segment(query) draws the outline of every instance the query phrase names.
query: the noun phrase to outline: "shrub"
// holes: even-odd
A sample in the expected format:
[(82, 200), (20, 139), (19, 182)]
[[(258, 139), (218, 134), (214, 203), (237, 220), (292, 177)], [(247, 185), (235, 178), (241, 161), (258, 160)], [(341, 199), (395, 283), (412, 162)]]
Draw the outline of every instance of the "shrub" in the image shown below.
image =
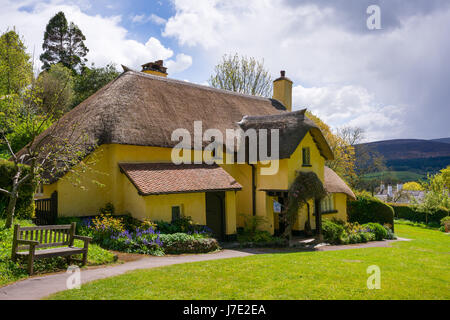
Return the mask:
[(216, 239), (210, 238), (197, 238), (193, 235), (191, 235), (184, 233), (176, 233), (172, 234), (161, 234), (160, 238), (161, 238), (162, 245), (164, 252), (169, 254), (192, 253), (205, 253), (213, 251), (220, 249), (219, 245)]
[(163, 234), (186, 233), (192, 234), (195, 233), (203, 234), (206, 236), (212, 236), (212, 230), (206, 226), (197, 224), (193, 222), (191, 217), (181, 217), (175, 220), (170, 223), (165, 221), (156, 221), (152, 222), (156, 225), (156, 229)]
[(113, 236), (115, 236), (125, 231), (125, 227), (121, 218), (112, 217), (110, 214), (103, 214), (100, 216), (95, 217), (92, 221), (92, 225), (87, 226), (92, 229), (94, 240), (100, 243), (102, 243), (105, 239), (109, 239)]
[(419, 209), (409, 205), (401, 204), (391, 204), (394, 210), (395, 218), (398, 219), (403, 219), (415, 222), (426, 223), (433, 222), (439, 224), (441, 219), (445, 217), (450, 215), (450, 211), (444, 208), (440, 208), (440, 209), (432, 213), (427, 213), (419, 210)]
[(362, 227), (367, 229), (367, 232), (374, 233), (375, 235), (375, 239), (378, 241), (380, 241), (386, 238), (387, 236), (387, 230), (381, 225), (377, 223), (366, 223), (368, 224), (364, 224)]
[(323, 236), (325, 241), (331, 244), (341, 244), (343, 238), (347, 237), (347, 234), (343, 226), (329, 220), (323, 220), (322, 225), (322, 230)]
[(373, 197), (367, 194), (362, 193), (357, 195), (357, 199), (354, 201), (349, 201), (348, 206), (348, 218), (349, 222), (357, 222), (363, 224), (372, 222), (382, 224), (380, 225), (387, 224), (394, 226), (394, 211), (392, 207)]
[[(31, 219), (34, 215), (34, 194), (36, 187), (36, 182), (31, 180), (26, 183), (20, 188), (15, 210), (15, 218), (20, 219)], [(11, 180), (15, 172), (14, 165), (12, 162), (2, 159), (0, 159), (0, 187), (11, 191)], [(0, 218), (6, 217), (6, 213), (5, 211), (9, 201), (9, 197), (1, 193), (0, 194)], [(30, 170), (28, 166), (24, 166), (24, 173), (27, 174)]]
[(136, 253), (156, 255), (163, 255), (162, 244), (159, 232), (155, 232), (154, 228), (151, 228), (144, 230), (137, 228), (135, 232), (131, 232), (126, 230), (117, 234), (113, 234), (108, 238), (103, 238), (102, 245), (108, 249), (131, 253)]

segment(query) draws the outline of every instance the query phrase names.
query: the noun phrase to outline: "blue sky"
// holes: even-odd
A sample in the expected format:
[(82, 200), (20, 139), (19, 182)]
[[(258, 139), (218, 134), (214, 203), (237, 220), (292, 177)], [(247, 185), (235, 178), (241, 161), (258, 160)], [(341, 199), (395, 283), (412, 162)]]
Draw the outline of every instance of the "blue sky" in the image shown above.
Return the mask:
[[(29, 50), (39, 57), (45, 24), (57, 11), (64, 11), (69, 21), (74, 21), (87, 36), (86, 44), (90, 50), (88, 58), (98, 66), (111, 62), (138, 69), (140, 64), (158, 59), (164, 59), (170, 77), (205, 84), (215, 65), (223, 54), (236, 52), (263, 60), (275, 79), (283, 68), (294, 82), (293, 98), (295, 110), (306, 107), (318, 115), (334, 128), (345, 126), (358, 126), (365, 129), (367, 141), (397, 138), (434, 138), (450, 136), (448, 123), (450, 116), (448, 83), (450, 76), (448, 31), (450, 27), (450, 1), (440, 0), (199, 0), (141, 1), (69, 0), (0, 0), (0, 30), (15, 27), (23, 35)], [(381, 30), (367, 29), (367, 6), (377, 4), (381, 11)]]

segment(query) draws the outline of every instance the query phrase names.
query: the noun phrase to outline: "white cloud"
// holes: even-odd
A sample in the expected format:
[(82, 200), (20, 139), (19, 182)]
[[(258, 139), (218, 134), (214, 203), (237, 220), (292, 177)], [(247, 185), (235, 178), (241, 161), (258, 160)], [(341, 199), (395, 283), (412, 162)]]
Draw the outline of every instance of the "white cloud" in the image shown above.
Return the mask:
[(175, 60), (168, 60), (166, 61), (166, 65), (168, 69), (168, 72), (173, 73), (178, 73), (183, 71), (189, 68), (192, 64), (192, 57), (188, 55), (182, 53), (177, 55)]
[[(363, 114), (357, 116), (348, 105), (341, 106), (341, 113), (348, 115), (347, 123), (367, 123), (369, 137), (381, 136), (381, 132), (387, 132), (386, 137), (432, 137), (449, 135), (445, 119), (450, 117), (450, 110), (445, 104), (450, 98), (443, 84), (450, 81), (449, 65), (442, 63), (450, 53), (447, 32), (450, 28), (450, 11), (446, 8), (428, 13), (400, 17), (398, 26), (380, 31), (366, 31), (362, 28), (349, 29), (349, 25), (338, 19), (338, 15), (332, 4), (320, 7), (312, 1), (308, 4), (297, 1), (271, 0), (229, 0), (225, 1), (215, 0), (172, 0), (176, 12), (166, 23), (163, 36), (176, 38), (180, 45), (195, 47), (205, 58), (211, 70), (223, 54), (235, 52), (265, 60), (266, 65), (274, 76), (283, 68), (296, 84), (326, 90), (331, 87), (344, 88), (350, 86), (354, 91), (363, 88), (372, 96), (370, 103), (365, 103), (365, 122)], [(408, 111), (400, 116), (387, 106), (400, 106)], [(365, 25), (366, 11), (361, 9), (360, 16), (352, 17)], [(433, 120), (423, 124), (423, 113), (425, 109), (430, 110), (429, 115)], [(329, 119), (331, 127), (340, 125), (340, 117)], [(391, 121), (390, 117), (403, 118), (402, 123)], [(314, 101), (304, 101), (313, 108)], [(370, 121), (368, 114), (375, 121)]]
[(306, 88), (300, 85), (293, 87), (293, 99), (294, 109), (298, 109), (306, 107), (327, 123), (332, 123), (335, 128), (346, 126), (353, 126), (364, 128), (369, 134), (367, 138), (371, 140), (376, 140), (388, 138), (394, 134), (399, 134), (402, 124), (402, 115), (404, 108), (400, 106), (388, 105), (382, 105), (376, 101), (373, 94), (369, 93), (367, 89), (361, 87), (351, 86), (338, 87), (336, 86)]
[(132, 22), (135, 23), (143, 23), (152, 22), (158, 25), (164, 25), (167, 21), (163, 18), (153, 13), (148, 16), (144, 14), (138, 15), (131, 17)]
[[(120, 25), (121, 16), (111, 16), (107, 17), (99, 15), (92, 16), (83, 12), (77, 4), (62, 4), (60, 0), (55, 0), (49, 3), (45, 3), (30, 1), (5, 1), (0, 12), (0, 30), (4, 30), (8, 27), (15, 26), (17, 30), (24, 38), (30, 52), (35, 51), (35, 59), (37, 63), (42, 50), (41, 46), (46, 25), (51, 17), (59, 11), (63, 11), (66, 15), (67, 19), (77, 24), (86, 36), (85, 44), (89, 49), (88, 60), (99, 66), (112, 62), (118, 65), (123, 64), (133, 68), (138, 68), (142, 64), (154, 60), (171, 58), (174, 54), (172, 50), (166, 47), (156, 37), (150, 37), (145, 44), (129, 38), (128, 31)], [(175, 70), (168, 70), (173, 74), (187, 66), (188, 57), (192, 60), (189, 56), (183, 55), (180, 59), (176, 59)], [(32, 7), (26, 11), (21, 9), (24, 5)]]

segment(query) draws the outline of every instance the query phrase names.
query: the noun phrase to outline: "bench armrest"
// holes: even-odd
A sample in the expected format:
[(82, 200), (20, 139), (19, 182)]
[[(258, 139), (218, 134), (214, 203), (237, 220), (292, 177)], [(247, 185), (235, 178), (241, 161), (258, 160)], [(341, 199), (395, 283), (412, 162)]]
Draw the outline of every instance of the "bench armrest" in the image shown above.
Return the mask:
[(24, 240), (18, 239), (17, 242), (19, 244), (34, 246), (39, 245), (40, 243), (39, 241), (29, 240)]
[(92, 237), (84, 236), (74, 235), (73, 238), (77, 240), (81, 240), (86, 242), (90, 242), (92, 241)]

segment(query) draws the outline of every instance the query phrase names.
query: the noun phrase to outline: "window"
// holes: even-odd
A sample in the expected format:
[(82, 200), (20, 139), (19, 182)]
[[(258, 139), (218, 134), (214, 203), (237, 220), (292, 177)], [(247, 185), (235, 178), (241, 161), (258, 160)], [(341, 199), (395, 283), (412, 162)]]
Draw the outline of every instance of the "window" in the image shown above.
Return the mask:
[(305, 166), (311, 166), (310, 157), (310, 148), (308, 147), (302, 149), (302, 165)]
[(172, 221), (176, 220), (181, 218), (181, 206), (172, 206)]
[(324, 212), (331, 212), (335, 210), (334, 207), (333, 194), (330, 194), (324, 198), (321, 203), (321, 211)]

